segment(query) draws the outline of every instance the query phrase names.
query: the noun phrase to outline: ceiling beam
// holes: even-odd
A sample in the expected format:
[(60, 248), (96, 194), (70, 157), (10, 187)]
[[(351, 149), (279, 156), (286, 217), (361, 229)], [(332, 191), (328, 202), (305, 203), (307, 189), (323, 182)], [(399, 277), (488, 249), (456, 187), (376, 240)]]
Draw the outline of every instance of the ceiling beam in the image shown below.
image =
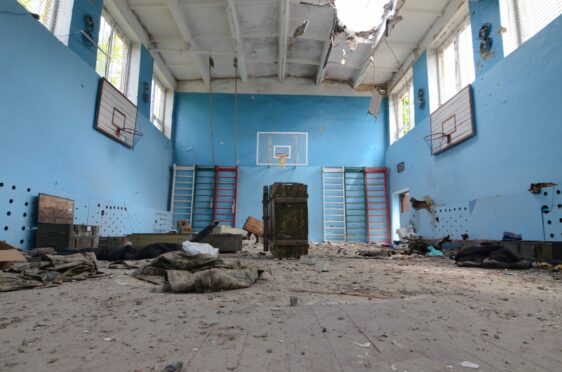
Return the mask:
[(430, 16), (435, 17), (439, 17), (443, 15), (443, 12), (438, 10), (433, 9), (415, 8), (411, 8), (404, 6), (400, 11), (401, 14), (412, 14)]
[[(311, 95), (334, 96), (372, 96), (372, 90), (353, 90), (347, 81), (333, 81), (329, 84), (322, 84), (319, 86), (312, 84), (310, 78), (297, 78), (288, 76), (283, 83), (278, 82), (277, 76), (265, 77), (250, 77), (247, 82), (239, 82), (237, 91), (241, 94), (263, 94), (286, 95)], [(197, 81), (179, 81), (177, 92), (197, 92), (204, 93), (209, 91), (198, 79)], [(213, 91), (217, 93), (232, 93), (234, 86), (234, 79), (217, 79), (213, 84)]]
[(353, 88), (356, 89), (358, 88), (366, 72), (368, 67), (371, 62), (371, 58), (379, 47), (382, 41), (383, 37), (385, 37), (387, 32), (387, 19), (397, 13), (395, 10), (398, 4), (399, 0), (392, 0), (393, 6), (388, 8), (385, 12), (382, 18), (382, 22), (378, 28), (375, 36), (372, 42), (372, 48), (369, 54), (369, 58), (366, 58), (359, 69), (353, 80)]
[[(311, 65), (318, 66), (318, 61), (314, 60), (307, 59), (291, 58), (287, 58), (286, 61), (288, 63), (304, 65)], [(275, 58), (274, 57), (268, 58), (270, 57), (258, 57), (260, 58), (255, 58), (251, 59), (250, 63), (264, 63), (273, 64), (277, 62)]]
[[(224, 6), (224, 0), (208, 0), (188, 1), (182, 0), (180, 2), (182, 6), (190, 6), (188, 7), (195, 6)], [(273, 4), (277, 2), (277, 0), (239, 0), (235, 1), (241, 5), (264, 5)]]
[(334, 28), (335, 24), (335, 13), (332, 9), (332, 15), (330, 19), (332, 26), (330, 30), (330, 34), (328, 36), (328, 40), (324, 42), (324, 46), (322, 54), (318, 68), (316, 76), (316, 85), (320, 85), (324, 77), (326, 70), (328, 60), (332, 47), (332, 32)]
[[(173, 18), (188, 49), (192, 48), (195, 49), (199, 49), (195, 42), (190, 29), (185, 18), (184, 14), (179, 5), (178, 0), (166, 0), (168, 7)], [(203, 55), (195, 55), (193, 58), (203, 81), (206, 87), (210, 87), (210, 79), (211, 79), (208, 66), (208, 62), (206, 62)]]
[[(227, 10), (230, 27), (233, 38), (235, 43), (235, 47), (236, 55), (238, 62), (238, 68), (240, 75), (242, 81), (247, 81), (248, 76), (245, 56), (245, 52), (244, 43), (241, 35), (239, 21), (237, 12), (236, 7), (233, 0), (226, 0), (227, 4)], [(237, 80), (238, 76), (235, 77)]]
[[(146, 48), (150, 50), (155, 47), (151, 41), (148, 34), (135, 15), (130, 9), (126, 1), (124, 0), (114, 0), (113, 3), (118, 12), (120, 13), (124, 20), (142, 44), (144, 44)], [(163, 75), (163, 77), (168, 86), (168, 88), (175, 89), (177, 81), (166, 65), (160, 54), (155, 52), (151, 53), (154, 59), (154, 62)]]
[(332, 48), (332, 43), (330, 39), (329, 41), (325, 42), (324, 47), (322, 54), (322, 55), (318, 68), (316, 76), (316, 85), (320, 85), (320, 84), (324, 78), (325, 72), (326, 72), (327, 62), (330, 52)]
[(288, 39), (290, 14), (289, 15), (290, 7), (290, 0), (280, 0), (279, 28), (279, 48), (278, 55), (279, 53), (278, 64), (278, 78), (281, 83), (284, 79), (286, 74), (287, 60)]

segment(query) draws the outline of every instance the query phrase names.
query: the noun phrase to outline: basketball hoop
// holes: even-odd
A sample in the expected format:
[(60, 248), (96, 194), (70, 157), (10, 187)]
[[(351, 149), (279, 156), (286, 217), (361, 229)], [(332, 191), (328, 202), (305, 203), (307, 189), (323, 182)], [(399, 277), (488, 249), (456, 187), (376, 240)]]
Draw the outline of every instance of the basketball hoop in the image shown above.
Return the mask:
[(143, 135), (143, 133), (135, 129), (131, 128), (116, 128), (116, 135), (121, 138), (128, 144), (132, 147), (133, 147), (138, 143), (140, 139)]
[(451, 136), (452, 135), (439, 132), (437, 132), (428, 135), (424, 137), (424, 140), (427, 144), (429, 149), (432, 154), (436, 153), (439, 150), (445, 145), (450, 143), (451, 137)]
[(286, 164), (286, 162), (289, 156), (287, 155), (289, 154), (280, 154), (276, 155), (276, 156), (279, 168), (284, 168)]

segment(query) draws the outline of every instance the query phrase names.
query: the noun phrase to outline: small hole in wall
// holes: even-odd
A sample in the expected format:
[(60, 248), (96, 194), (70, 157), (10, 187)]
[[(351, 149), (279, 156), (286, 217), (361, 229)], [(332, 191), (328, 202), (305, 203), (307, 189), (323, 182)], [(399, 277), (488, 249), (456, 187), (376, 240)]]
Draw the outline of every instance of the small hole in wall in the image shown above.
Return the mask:
[(24, 226), (22, 226), (21, 229), (23, 231), (25, 231), (26, 227)]
[(24, 205), (27, 206), (30, 204), (27, 202), (25, 202)]
[(556, 194), (560, 195), (561, 194), (561, 190), (556, 190)]
[(4, 226), (4, 231), (7, 231), (9, 229), (8, 226)]
[(27, 213), (23, 213), (23, 217), (27, 217)]
[(10, 199), (9, 202), (11, 205), (13, 203), (13, 199)]
[(551, 222), (553, 221), (549, 220), (547, 222), (549, 225), (553, 223)]
[(2, 182), (0, 182), (0, 187), (3, 187), (4, 185), (4, 183)]
[(548, 194), (549, 193), (545, 191), (543, 194), (545, 195), (543, 196), (547, 196)]
[(555, 235), (552, 233), (550, 235), (551, 238), (554, 238)]
[(11, 211), (8, 211), (7, 214), (7, 216), (10, 216), (11, 215)]
[(24, 242), (24, 240), (20, 240), (20, 244), (23, 244)]
[(12, 190), (16, 190), (16, 186), (14, 184), (12, 187)]
[(31, 190), (31, 188), (27, 188), (27, 192), (30, 192)]

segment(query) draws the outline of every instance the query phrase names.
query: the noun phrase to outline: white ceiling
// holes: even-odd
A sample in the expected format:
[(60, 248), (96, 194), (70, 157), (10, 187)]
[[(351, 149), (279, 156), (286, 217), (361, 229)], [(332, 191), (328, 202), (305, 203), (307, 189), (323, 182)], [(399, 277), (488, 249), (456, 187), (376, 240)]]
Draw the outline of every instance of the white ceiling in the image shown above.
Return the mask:
[[(235, 55), (238, 60), (238, 75), (243, 81), (276, 77), (280, 81), (292, 78), (308, 79), (312, 85), (335, 81), (348, 83), (356, 88), (361, 84), (384, 84), (391, 80), (394, 74), (422, 40), (433, 24), (443, 13), (450, 0), (405, 0), (403, 5), (397, 12), (403, 19), (391, 28), (385, 42), (376, 32), (370, 39), (360, 37), (353, 52), (347, 40), (349, 36), (347, 32), (332, 33), (336, 18), (336, 11), (329, 0), (115, 0), (123, 2), (137, 19), (148, 36), (152, 55), (159, 54), (172, 75), (178, 82), (203, 81), (208, 87), (209, 77), (209, 55), (213, 60), (212, 79), (233, 79), (236, 73), (233, 63)], [(303, 36), (293, 38), (293, 31), (306, 20), (310, 21)], [(372, 63), (369, 58), (377, 44)], [(340, 64), (345, 57), (345, 65)]]

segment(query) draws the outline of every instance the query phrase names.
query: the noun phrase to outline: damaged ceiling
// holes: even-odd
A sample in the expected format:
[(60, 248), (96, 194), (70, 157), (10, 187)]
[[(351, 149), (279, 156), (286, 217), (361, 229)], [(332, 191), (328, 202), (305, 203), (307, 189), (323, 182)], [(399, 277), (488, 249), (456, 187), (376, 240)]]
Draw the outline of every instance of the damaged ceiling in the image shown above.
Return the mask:
[[(337, 17), (337, 12), (332, 0), (112, 0), (134, 15), (148, 36), (151, 53), (161, 59), (177, 82), (201, 81), (208, 87), (210, 79), (232, 79), (237, 75), (244, 81), (274, 77), (280, 82), (292, 78), (303, 78), (310, 81), (310, 85), (319, 85), (325, 82), (343, 82), (357, 88), (362, 84), (377, 85), (388, 83), (401, 65), (419, 44), (436, 20), (442, 15), (449, 0), (390, 0), (384, 2), (381, 22), (375, 29), (356, 33), (346, 29)], [(214, 61), (214, 68), (209, 72), (209, 56)], [(234, 57), (238, 59), (238, 72), (234, 66)]]

